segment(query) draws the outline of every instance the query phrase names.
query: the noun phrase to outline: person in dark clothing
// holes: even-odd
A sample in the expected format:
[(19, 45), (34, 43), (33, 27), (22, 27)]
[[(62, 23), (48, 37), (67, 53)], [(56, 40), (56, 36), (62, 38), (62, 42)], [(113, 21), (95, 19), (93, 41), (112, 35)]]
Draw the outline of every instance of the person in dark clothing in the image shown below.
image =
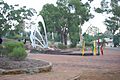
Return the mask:
[(3, 41), (1, 37), (0, 38), (0, 43), (1, 45)]

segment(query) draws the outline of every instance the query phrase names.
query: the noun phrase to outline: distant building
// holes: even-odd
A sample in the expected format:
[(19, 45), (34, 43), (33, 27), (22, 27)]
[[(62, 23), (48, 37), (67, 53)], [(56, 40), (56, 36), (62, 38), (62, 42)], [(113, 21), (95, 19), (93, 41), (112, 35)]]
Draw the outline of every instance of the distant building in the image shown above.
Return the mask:
[(108, 47), (114, 47), (113, 40), (112, 38), (104, 38), (106, 42), (105, 46)]
[[(105, 47), (114, 47), (113, 40), (112, 38), (104, 38), (105, 42)], [(99, 40), (100, 44), (102, 43), (102, 39)], [(96, 40), (96, 43), (98, 43), (98, 40)]]

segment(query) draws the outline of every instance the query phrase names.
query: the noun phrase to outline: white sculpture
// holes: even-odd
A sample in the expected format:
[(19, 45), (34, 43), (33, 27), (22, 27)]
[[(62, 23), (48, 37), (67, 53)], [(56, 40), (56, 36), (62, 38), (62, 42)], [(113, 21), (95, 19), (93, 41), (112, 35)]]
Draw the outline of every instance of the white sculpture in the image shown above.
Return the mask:
[[(48, 48), (48, 43), (46, 29), (45, 24), (42, 16), (40, 15), (38, 16), (37, 17), (34, 21), (34, 22), (31, 26), (31, 30), (30, 39), (32, 43), (31, 44), (33, 47), (34, 48), (38, 47), (37, 46), (41, 48)], [(43, 26), (43, 30), (45, 31), (43, 31), (45, 35), (42, 35), (40, 31), (40, 27), (39, 29), (38, 25), (39, 27), (38, 22), (41, 22)]]

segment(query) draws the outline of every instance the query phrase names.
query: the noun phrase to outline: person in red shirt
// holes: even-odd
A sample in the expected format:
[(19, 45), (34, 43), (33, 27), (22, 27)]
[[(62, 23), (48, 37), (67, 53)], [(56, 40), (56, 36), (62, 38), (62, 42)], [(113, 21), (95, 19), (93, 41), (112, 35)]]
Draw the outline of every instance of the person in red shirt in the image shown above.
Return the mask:
[(103, 54), (103, 44), (102, 42), (100, 49), (102, 56)]

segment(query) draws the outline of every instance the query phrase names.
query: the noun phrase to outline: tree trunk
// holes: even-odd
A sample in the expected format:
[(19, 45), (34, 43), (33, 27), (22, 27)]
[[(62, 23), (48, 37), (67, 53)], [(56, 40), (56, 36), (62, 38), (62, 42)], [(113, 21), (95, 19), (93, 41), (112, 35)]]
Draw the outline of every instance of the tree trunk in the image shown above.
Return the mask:
[(67, 45), (67, 33), (65, 33), (64, 36), (64, 44)]
[(60, 39), (62, 40), (60, 40), (62, 44), (64, 40), (63, 39), (63, 35), (61, 31), (60, 35), (61, 33), (61, 38)]

